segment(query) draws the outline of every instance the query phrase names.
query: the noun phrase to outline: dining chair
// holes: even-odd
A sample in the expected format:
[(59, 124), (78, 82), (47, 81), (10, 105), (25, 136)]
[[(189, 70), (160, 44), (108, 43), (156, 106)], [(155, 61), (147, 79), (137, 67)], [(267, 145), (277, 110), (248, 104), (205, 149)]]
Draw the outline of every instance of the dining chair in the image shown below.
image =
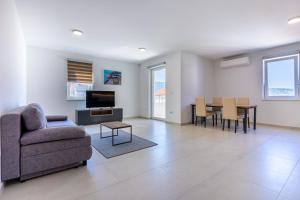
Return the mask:
[(207, 119), (208, 117), (212, 117), (213, 125), (214, 127), (214, 116), (212, 111), (207, 111), (206, 108), (205, 97), (197, 97), (196, 100), (196, 118), (195, 125), (199, 124), (198, 123), (198, 119), (200, 116), (201, 123), (204, 122), (204, 127), (206, 127)]
[[(218, 117), (218, 113), (220, 116), (220, 120), (222, 125), (222, 110), (221, 108), (213, 107), (212, 110), (215, 116), (216, 125), (217, 125)], [(223, 103), (222, 97), (213, 97), (212, 104), (218, 105), (222, 105)]]
[(228, 128), (230, 128), (230, 122), (232, 119), (235, 123), (235, 134), (237, 130), (238, 120), (243, 118), (242, 117), (240, 114), (239, 116), (237, 110), (237, 106), (236, 99), (233, 97), (223, 98), (223, 122), (222, 120), (223, 126), (223, 130), (224, 132), (225, 124), (225, 120), (229, 121), (228, 122)]
[[(248, 97), (238, 97), (237, 100), (237, 105), (240, 106), (249, 106), (250, 104), (250, 98)], [(247, 118), (248, 128), (250, 128), (250, 120), (249, 113), (247, 113)], [(244, 115), (244, 110), (242, 109), (238, 109), (238, 115)]]

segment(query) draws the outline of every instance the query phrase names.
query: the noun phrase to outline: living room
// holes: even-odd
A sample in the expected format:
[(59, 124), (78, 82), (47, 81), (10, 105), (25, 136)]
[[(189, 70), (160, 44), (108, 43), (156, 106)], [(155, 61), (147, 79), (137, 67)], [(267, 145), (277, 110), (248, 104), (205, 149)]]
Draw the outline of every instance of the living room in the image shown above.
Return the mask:
[(1, 168), (0, 199), (217, 199), (262, 199), (295, 200), (299, 198), (300, 150), (300, 83), (299, 57), (300, 51), (300, 8), (297, 0), (289, 0), (285, 2), (267, 0), (259, 1), (244, 1), (232, 0), (224, 2), (198, 1), (124, 1), (42, 0), (1, 0), (0, 5), (0, 92)]

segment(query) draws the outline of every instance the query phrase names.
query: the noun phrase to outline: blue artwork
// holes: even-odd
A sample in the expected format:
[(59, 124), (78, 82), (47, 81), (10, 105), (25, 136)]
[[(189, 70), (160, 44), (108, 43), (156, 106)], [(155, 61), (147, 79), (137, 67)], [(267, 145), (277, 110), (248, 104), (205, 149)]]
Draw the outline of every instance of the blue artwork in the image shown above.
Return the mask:
[(104, 70), (104, 84), (109, 85), (121, 85), (121, 79), (122, 77), (121, 72), (117, 71), (109, 70)]

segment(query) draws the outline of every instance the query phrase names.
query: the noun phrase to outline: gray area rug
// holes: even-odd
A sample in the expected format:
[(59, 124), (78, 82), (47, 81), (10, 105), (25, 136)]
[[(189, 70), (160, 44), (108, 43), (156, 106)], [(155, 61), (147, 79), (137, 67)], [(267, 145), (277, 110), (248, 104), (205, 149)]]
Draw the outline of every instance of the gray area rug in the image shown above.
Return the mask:
[[(100, 134), (93, 134), (92, 136), (91, 134), (92, 145), (95, 149), (105, 157), (110, 158), (118, 156), (132, 152), (140, 150), (154, 146), (158, 145), (157, 144), (151, 141), (144, 139), (133, 134), (132, 142), (114, 146), (112, 146), (112, 139), (111, 137), (107, 138), (104, 138), (100, 139)], [(128, 141), (130, 140), (130, 134), (124, 131), (120, 130), (119, 131), (119, 135), (114, 137), (114, 142), (116, 143)], [(111, 132), (104, 132), (102, 136), (106, 136), (111, 135)]]

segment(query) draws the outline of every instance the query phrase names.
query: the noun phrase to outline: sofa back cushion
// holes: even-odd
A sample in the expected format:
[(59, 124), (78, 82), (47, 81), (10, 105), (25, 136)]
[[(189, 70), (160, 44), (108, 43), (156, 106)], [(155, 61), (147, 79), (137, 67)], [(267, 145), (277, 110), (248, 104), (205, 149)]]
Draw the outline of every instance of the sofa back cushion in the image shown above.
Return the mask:
[(44, 113), (43, 110), (39, 104), (34, 104), (36, 103), (27, 105), (22, 113), (22, 115), (24, 122), (25, 127), (28, 131), (32, 131), (44, 128), (46, 128), (47, 121)]

